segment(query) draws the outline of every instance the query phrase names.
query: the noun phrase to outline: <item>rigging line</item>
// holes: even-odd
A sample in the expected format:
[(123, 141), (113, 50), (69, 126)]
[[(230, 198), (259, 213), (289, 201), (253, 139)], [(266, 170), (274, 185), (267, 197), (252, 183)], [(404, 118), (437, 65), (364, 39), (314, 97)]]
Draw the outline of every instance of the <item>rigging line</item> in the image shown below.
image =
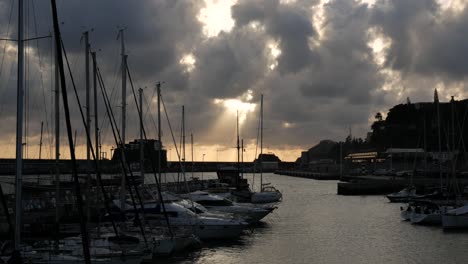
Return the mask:
[[(148, 102), (147, 103), (147, 107), (144, 118), (146, 119), (146, 115), (148, 114), (148, 111), (151, 117), (151, 112), (150, 103), (153, 99), (155, 95), (156, 91), (156, 89), (153, 89), (153, 92), (150, 98), (152, 99)], [(146, 96), (145, 99), (146, 101)]]
[[(101, 92), (103, 97), (104, 103), (105, 101), (106, 112), (110, 120), (114, 139), (116, 145), (121, 147), (121, 151), (120, 160), (122, 168), (123, 176), (126, 180), (126, 184), (128, 188), (132, 202), (132, 207), (133, 205), (135, 215), (135, 219), (139, 227), (146, 245), (147, 241), (144, 230), (143, 225), (140, 220), (133, 193), (127, 173), (127, 166), (130, 167), (128, 163), (125, 159), (125, 147), (122, 143), (122, 139), (118, 130), (108, 96), (105, 87), (103, 86), (102, 77), (99, 67), (97, 67), (98, 77), (100, 84)], [(143, 217), (144, 215), (144, 205), (140, 199), (140, 205), (142, 212)], [(132, 182), (136, 191), (138, 192), (137, 187), (135, 184), (133, 174), (132, 176), (133, 180)], [(125, 208), (125, 203), (123, 206), (121, 203), (121, 207)], [(131, 169), (130, 172), (132, 174)]]
[[(114, 104), (117, 99), (116, 95), (116, 91), (117, 83), (119, 79), (119, 73), (121, 72), (120, 67), (120, 60), (116, 60), (114, 64), (114, 71), (113, 69), (114, 74), (113, 79), (113, 83), (111, 93), (110, 101)], [(101, 141), (104, 142), (108, 139), (107, 138), (109, 131), (109, 124), (110, 120), (107, 119), (107, 117), (101, 121), (101, 130), (102, 136)], [(117, 53), (116, 50), (120, 47), (119, 45), (115, 45), (113, 50), (112, 50), (111, 54), (113, 54)], [(104, 85), (104, 79), (102, 76), (103, 82)], [(109, 81), (109, 78), (107, 78), (107, 81)]]
[[(88, 141), (91, 141), (91, 139), (84, 115), (74, 80), (71, 70), (66, 51), (64, 46), (63, 41), (60, 42), (61, 46), (64, 52), (63, 52), (71, 80), (75, 98), (77, 101), (78, 106), (83, 125), (84, 125), (85, 129), (84, 128), (86, 135)], [(102, 187), (103, 185), (101, 177), (101, 174), (99, 165), (97, 161), (94, 146), (90, 145), (90, 150), (92, 157), (94, 161), (94, 165), (96, 172), (96, 176)], [(110, 209), (108, 206), (109, 200), (105, 200), (104, 205), (108, 211), (109, 215), (111, 213)], [(118, 235), (118, 232), (115, 224), (113, 220), (111, 218), (112, 222), (113, 228), (116, 235)], [(105, 199), (107, 196), (105, 190), (102, 188), (101, 190)]]
[[(158, 196), (160, 200), (167, 225), (170, 232), (171, 236), (173, 236), (173, 234), (169, 219), (167, 213), (163, 197), (162, 196), (162, 192), (160, 184), (158, 181), (158, 178), (156, 174), (156, 169), (154, 165), (154, 159), (151, 163), (151, 165), (153, 172), (158, 192)], [(138, 112), (138, 114), (141, 121), (142, 119), (142, 111), (141, 113), (142, 106), (138, 107), (138, 104), (134, 87), (131, 75), (127, 63), (127, 71), (133, 94)], [(158, 172), (161, 173), (160, 166), (161, 168), (161, 156), (160, 158), (162, 151), (162, 142), (159, 142), (160, 146), (158, 153)], [(146, 141), (147, 139), (146, 131), (143, 124), (142, 129), (142, 131), (145, 138)], [(152, 157), (154, 158), (154, 154)]]
[(261, 116), (260, 117), (258, 120), (257, 132), (256, 143), (255, 152), (253, 168), (253, 179), (252, 188), (254, 191), (255, 178), (256, 168), (256, 164), (255, 159), (257, 159), (257, 157), (258, 145), (260, 136)]
[[(152, 123), (155, 130), (156, 131), (157, 131), (157, 127), (154, 119), (152, 115), (151, 114), (149, 118), (151, 122)], [(147, 106), (147, 110), (151, 109), (150, 108), (150, 105), (146, 98), (146, 97), (143, 93), (143, 99)], [(147, 119), (145, 115), (143, 118), (145, 120)]]
[(162, 96), (162, 94), (160, 99), (164, 110), (164, 111), (168, 124), (171, 134), (171, 135), (175, 148), (179, 163), (179, 167), (182, 169), (182, 173), (184, 177), (184, 181), (188, 192), (190, 192), (189, 189), (185, 176), (185, 171), (184, 166), (182, 166), (181, 158), (181, 154), (179, 152), (173, 132), (172, 128), (168, 114), (164, 101)]
[[(52, 145), (52, 139), (51, 134), (49, 129), (49, 125), (48, 114), (46, 98), (44, 88), (44, 80), (42, 71), (43, 65), (42, 58), (39, 46), (39, 39), (36, 39), (36, 48), (39, 66), (40, 79), (40, 83), (42, 92), (44, 107), (45, 115), (46, 131), (45, 131), (48, 136), (50, 145)], [(38, 26), (36, 13), (35, 8), (34, 1), (31, 1), (32, 5), (33, 20), (34, 24), (34, 29), (36, 37), (38, 37)], [(51, 152), (49, 152), (49, 156), (51, 156)]]
[[(10, 28), (12, 17), (14, 4), (14, 0), (10, 0), (10, 13), (7, 28), (7, 36), (5, 37), (8, 37), (10, 32)], [(2, 58), (0, 66), (0, 79), (3, 72), (4, 59), (5, 59), (6, 46), (8, 41), (4, 41), (3, 51), (2, 56)]]

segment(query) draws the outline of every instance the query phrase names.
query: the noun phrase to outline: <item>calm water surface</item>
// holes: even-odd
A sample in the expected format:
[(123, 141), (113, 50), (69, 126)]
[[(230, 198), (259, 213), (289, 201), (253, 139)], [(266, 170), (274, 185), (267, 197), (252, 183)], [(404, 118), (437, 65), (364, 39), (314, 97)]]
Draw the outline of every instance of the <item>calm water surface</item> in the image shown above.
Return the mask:
[(265, 218), (261, 225), (235, 242), (209, 243), (199, 250), (184, 256), (157, 262), (161, 263), (218, 263), (222, 264), (235, 263), (400, 263), (468, 263), (468, 233), (447, 233), (436, 227), (415, 226), (399, 220), (399, 204), (389, 204), (384, 196), (336, 196), (336, 181), (320, 181), (268, 174), (265, 178), (283, 192), (284, 199), (277, 210)]
[[(320, 181), (269, 174), (265, 174), (265, 182), (270, 182), (282, 191), (284, 198), (278, 209), (268, 216), (254, 229), (243, 236), (237, 241), (204, 243), (201, 249), (184, 255), (167, 259), (159, 259), (156, 263), (207, 263), (211, 264), (248, 263), (266, 263), (270, 264), (299, 263), (468, 263), (468, 233), (443, 232), (439, 227), (416, 226), (400, 220), (399, 213), (400, 204), (391, 204), (382, 196), (336, 196), (336, 181)], [(214, 173), (205, 173), (204, 178), (216, 178)], [(252, 184), (252, 175), (246, 175), (246, 176)], [(168, 182), (176, 175), (168, 175)], [(152, 179), (152, 175), (146, 175), (147, 178)], [(198, 178), (202, 174), (196, 174)]]

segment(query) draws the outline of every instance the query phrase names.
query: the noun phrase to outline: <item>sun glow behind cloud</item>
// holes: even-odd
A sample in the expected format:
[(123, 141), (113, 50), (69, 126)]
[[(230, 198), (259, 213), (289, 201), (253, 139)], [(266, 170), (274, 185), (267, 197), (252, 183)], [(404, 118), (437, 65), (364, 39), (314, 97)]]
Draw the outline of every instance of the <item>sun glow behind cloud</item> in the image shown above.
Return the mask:
[(187, 68), (185, 69), (187, 72), (191, 72), (194, 68), (195, 69), (196, 60), (192, 53), (191, 55), (191, 53), (185, 55), (180, 59), (179, 63), (185, 66)]
[(214, 104), (224, 106), (226, 113), (233, 115), (239, 115), (239, 122), (242, 124), (246, 120), (248, 113), (254, 112), (257, 104), (250, 102), (253, 98), (252, 94), (252, 90), (249, 90), (241, 96), (237, 98), (227, 99), (214, 99)]
[(270, 70), (274, 70), (278, 65), (278, 58), (281, 54), (281, 50), (279, 47), (279, 43), (276, 41), (272, 41), (269, 45), (268, 43), (268, 47), (270, 51), (270, 58), (271, 62), (269, 64), (269, 68)]
[(221, 31), (228, 32), (232, 29), (235, 23), (231, 16), (231, 7), (238, 2), (235, 0), (205, 0), (205, 8), (201, 9), (198, 15), (198, 20), (204, 24), (203, 33), (208, 37), (214, 37), (218, 35)]

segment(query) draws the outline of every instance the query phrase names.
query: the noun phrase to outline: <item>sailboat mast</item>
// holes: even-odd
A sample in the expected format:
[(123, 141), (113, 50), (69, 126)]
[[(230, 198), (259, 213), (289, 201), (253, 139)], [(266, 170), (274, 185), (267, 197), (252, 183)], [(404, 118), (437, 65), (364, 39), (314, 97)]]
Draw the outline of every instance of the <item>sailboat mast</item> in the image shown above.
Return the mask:
[(161, 182), (161, 157), (162, 151), (161, 132), (161, 109), (160, 105), (161, 97), (161, 82), (158, 82), (157, 85), (157, 96), (158, 124), (158, 139), (159, 143), (158, 154), (158, 178), (160, 184)]
[(243, 178), (244, 168), (244, 142), (242, 138), (241, 143), (241, 161), (242, 167), (241, 174), (241, 178)]
[(90, 212), (91, 200), (90, 202), (91, 186), (91, 175), (90, 168), (91, 170), (90, 157), (90, 147), (91, 143), (89, 135), (90, 135), (90, 127), (91, 123), (90, 114), (90, 83), (89, 60), (89, 54), (90, 50), (89, 37), (89, 32), (85, 30), (84, 34), (85, 46), (85, 86), (86, 90), (85, 95), (86, 103), (85, 107), (86, 111), (86, 171), (87, 175), (86, 182), (86, 193), (85, 191), (86, 199), (86, 214), (89, 222), (91, 216)]
[(191, 132), (191, 155), (192, 171), (191, 169), (192, 173), (192, 181), (194, 177), (194, 157), (193, 142), (193, 135)]
[(97, 83), (97, 73), (96, 56), (96, 52), (91, 52), (91, 54), (93, 62), (93, 78), (94, 108), (94, 121), (95, 125), (94, 129), (95, 134), (95, 138), (96, 162), (99, 162), (100, 158), (100, 154), (99, 137), (98, 114), (98, 110)]
[[(56, 2), (55, 0), (51, 0), (52, 15), (55, 38), (55, 47), (58, 65), (60, 71), (59, 75), (61, 81), (60, 85), (62, 92), (63, 105), (68, 137), (73, 178), (75, 187), (75, 192), (78, 209), (80, 217), (80, 227), (83, 249), (83, 253), (86, 264), (91, 264), (91, 258), (90, 256), (88, 235), (86, 227), (86, 222), (83, 216), (83, 202), (81, 194), (81, 189), (79, 183), (77, 171), (75, 152), (73, 142), (69, 108), (63, 63), (60, 32), (57, 11)], [(15, 243), (20, 241), (15, 239)]]
[(38, 159), (41, 160), (42, 149), (43, 141), (43, 121), (41, 121), (41, 131), (40, 136), (39, 151), (39, 155)]
[(260, 164), (260, 191), (264, 190), (263, 189), (263, 93), (261, 96), (261, 103), (260, 110), (261, 114), (260, 119), (260, 154), (259, 158)]
[(184, 170), (183, 171), (184, 175), (183, 175), (185, 178), (185, 166), (186, 156), (185, 139), (185, 107), (183, 104), (182, 109), (182, 141), (183, 161), (183, 166)]
[(143, 124), (142, 111), (142, 107), (143, 89), (141, 88), (137, 91), (139, 91), (139, 106), (140, 104), (139, 111), (140, 131), (140, 145), (139, 143), (140, 151), (140, 176), (143, 183), (144, 177), (144, 148), (143, 129)]
[[(98, 120), (97, 91), (97, 69), (96, 56), (96, 52), (91, 52), (92, 59), (93, 77), (93, 82), (94, 116), (94, 129), (95, 143), (94, 154), (96, 173), (96, 182), (97, 190), (101, 189), (101, 182), (99, 178), (98, 172), (98, 168), (100, 168), (99, 159), (100, 161), (100, 157), (99, 134)], [(100, 200), (99, 191), (96, 191), (96, 202)], [(103, 192), (103, 196), (105, 203), (107, 200), (106, 195)], [(87, 138), (91, 139), (91, 134), (88, 134)], [(100, 225), (98, 225), (98, 234), (100, 231)]]
[(22, 153), (23, 111), (23, 74), (24, 54), (23, 31), (23, 0), (18, 0), (18, 49), (17, 92), (17, 113), (16, 136), (16, 178), (15, 182), (16, 186), (15, 195), (15, 235), (14, 244), (16, 253), (20, 251), (21, 233), (22, 197)]
[(451, 99), (451, 118), (452, 142), (452, 153), (451, 158), (452, 158), (451, 162), (452, 168), (451, 175), (452, 173), (452, 179), (453, 191), (457, 194), (458, 194), (458, 190), (456, 180), (456, 165), (455, 150), (456, 146), (455, 139), (455, 103), (454, 96), (452, 96)]
[(239, 113), (237, 109), (237, 120), (236, 124), (237, 130), (237, 169), (238, 171), (236, 179), (236, 187), (239, 188), (239, 182), (238, 178), (240, 174), (240, 147), (239, 124)]
[(437, 120), (438, 126), (437, 124), (438, 130), (438, 138), (439, 158), (439, 168), (440, 184), (441, 192), (443, 188), (443, 184), (442, 165), (442, 151), (441, 144), (442, 146), (441, 139), (441, 133), (440, 116), (440, 112), (439, 101), (438, 96), (437, 89), (435, 89), (434, 96), (434, 100), (436, 104)]
[(122, 114), (122, 126), (121, 130), (122, 144), (125, 144), (126, 136), (126, 93), (127, 95), (126, 88), (126, 82), (127, 84), (126, 78), (127, 60), (127, 56), (125, 53), (124, 31), (122, 28), (119, 32), (121, 40), (121, 60), (122, 58), (121, 78), (122, 84), (121, 82), (122, 90), (121, 98)]
[[(122, 109), (121, 140), (121, 144), (120, 148), (122, 157), (124, 155), (124, 151), (126, 139), (125, 137), (126, 123), (126, 67), (126, 62), (127, 56), (125, 53), (124, 30), (122, 29), (118, 32), (121, 39), (121, 57), (122, 61), (121, 70), (122, 70), (121, 75), (122, 86), (121, 103)], [(125, 176), (122, 176), (121, 181), (120, 202), (121, 206), (121, 210), (124, 211), (125, 207), (126, 181)], [(125, 164), (122, 165), (125, 166)]]
[[(85, 47), (85, 70), (86, 100), (86, 107), (85, 105), (86, 111), (86, 132), (88, 136), (90, 133), (90, 127), (91, 123), (90, 116), (90, 83), (89, 60), (89, 50), (90, 46), (89, 41), (89, 33), (90, 32), (86, 31), (82, 34), (84, 35)], [(90, 181), (90, 146), (91, 142), (89, 137), (87, 137), (86, 143), (87, 177), (88, 185)]]
[(57, 226), (60, 220), (60, 169), (59, 165), (60, 159), (60, 96), (59, 75), (59, 71), (57, 54), (54, 51), (55, 55), (54, 75), (55, 81), (55, 122), (55, 182), (56, 188), (55, 192), (56, 206), (56, 214), (55, 219)]

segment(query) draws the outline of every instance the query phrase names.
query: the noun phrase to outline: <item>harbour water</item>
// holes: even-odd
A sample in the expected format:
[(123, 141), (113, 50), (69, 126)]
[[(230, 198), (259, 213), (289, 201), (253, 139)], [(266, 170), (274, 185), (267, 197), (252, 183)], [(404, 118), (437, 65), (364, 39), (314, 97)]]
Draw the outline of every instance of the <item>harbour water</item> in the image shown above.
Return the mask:
[[(204, 242), (202, 247), (194, 251), (168, 258), (159, 259), (153, 263), (201, 263), (205, 264), (256, 263), (280, 264), (287, 263), (465, 263), (468, 259), (468, 232), (445, 232), (439, 227), (417, 226), (400, 220), (399, 208), (403, 204), (391, 203), (383, 196), (341, 196), (336, 194), (337, 181), (324, 181), (269, 174), (264, 174), (264, 182), (270, 182), (283, 193), (283, 200), (278, 209), (263, 219), (260, 224), (235, 241)], [(216, 178), (215, 173), (204, 173), (204, 178)], [(248, 174), (249, 183), (252, 184), (252, 175)], [(153, 175), (146, 175), (150, 183)], [(168, 181), (176, 176), (168, 175)], [(257, 174), (256, 185), (260, 181)], [(199, 173), (194, 175), (200, 177)]]
[[(251, 234), (244, 235), (240, 240), (233, 242), (221, 242), (205, 244), (202, 248), (185, 256), (158, 261), (158, 263), (267, 263), (271, 264), (288, 263), (465, 263), (468, 259), (468, 233), (452, 232), (443, 232), (440, 227), (417, 226), (400, 220), (399, 213), (400, 204), (391, 204), (384, 196), (336, 196), (336, 181), (321, 181), (269, 174), (265, 174), (264, 180), (271, 183), (283, 192), (283, 200), (278, 209), (264, 219), (262, 224), (253, 230)], [(250, 181), (252, 176), (247, 175)]]

